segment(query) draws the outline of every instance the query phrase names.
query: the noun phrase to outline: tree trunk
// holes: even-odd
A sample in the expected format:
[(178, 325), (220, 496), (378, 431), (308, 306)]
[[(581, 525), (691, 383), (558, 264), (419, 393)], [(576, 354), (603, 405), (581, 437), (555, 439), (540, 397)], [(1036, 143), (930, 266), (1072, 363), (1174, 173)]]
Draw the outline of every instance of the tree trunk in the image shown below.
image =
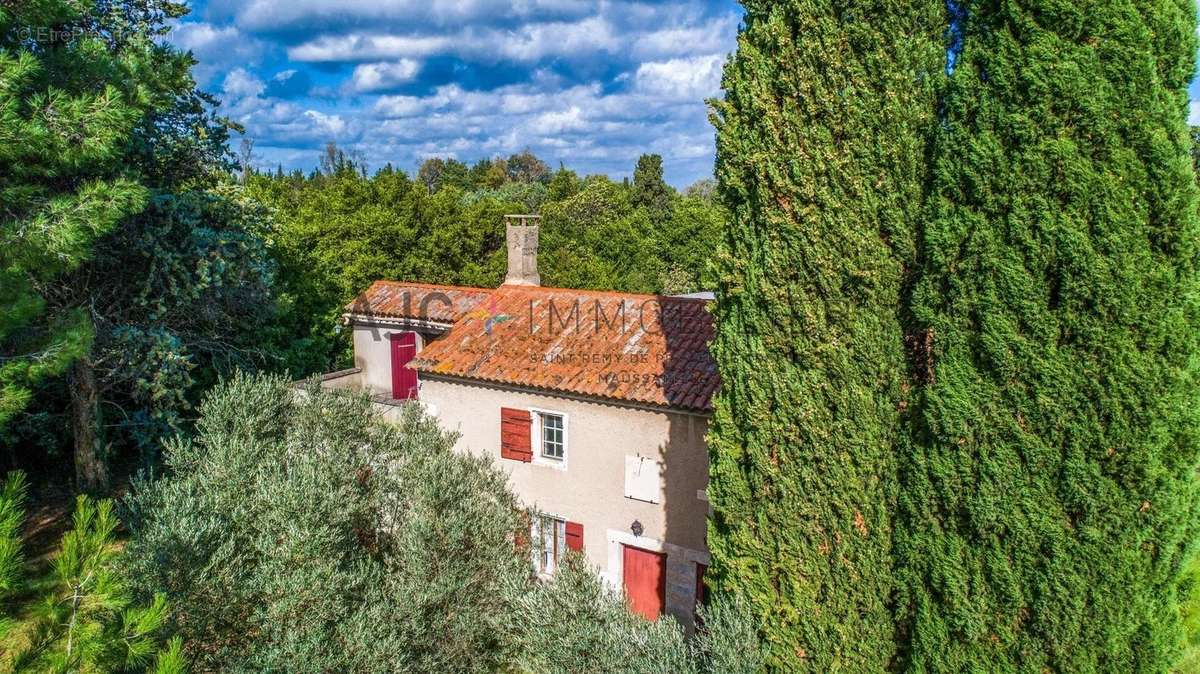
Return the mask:
[(97, 429), (98, 399), (93, 365), (86, 356), (77, 360), (73, 366), (70, 386), (72, 427), (74, 442), (75, 476), (77, 491), (93, 493), (106, 491), (109, 485), (107, 468), (99, 446)]

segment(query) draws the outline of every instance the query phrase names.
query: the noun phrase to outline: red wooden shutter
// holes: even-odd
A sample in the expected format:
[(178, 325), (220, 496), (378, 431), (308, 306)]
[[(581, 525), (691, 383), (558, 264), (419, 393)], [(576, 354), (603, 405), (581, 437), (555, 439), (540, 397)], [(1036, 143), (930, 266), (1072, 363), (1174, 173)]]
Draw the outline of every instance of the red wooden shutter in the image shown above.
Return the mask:
[(527, 462), (531, 462), (532, 458), (531, 433), (531, 414), (526, 410), (507, 408), (501, 408), (501, 458)]
[(518, 508), (518, 527), (514, 534), (513, 539), (514, 545), (519, 552), (524, 553), (528, 553), (530, 549), (531, 545), (530, 537), (532, 525), (529, 511)]
[(571, 550), (579, 551), (583, 551), (583, 525), (579, 523), (569, 521), (565, 523), (565, 540), (567, 548)]

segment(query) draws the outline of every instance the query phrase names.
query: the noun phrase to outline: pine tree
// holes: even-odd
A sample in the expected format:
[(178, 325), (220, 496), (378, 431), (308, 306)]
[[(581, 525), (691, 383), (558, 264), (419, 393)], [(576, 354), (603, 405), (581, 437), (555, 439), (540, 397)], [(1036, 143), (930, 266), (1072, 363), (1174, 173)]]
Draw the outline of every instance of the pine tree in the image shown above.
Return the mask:
[(77, 498), (72, 529), (63, 536), (59, 552), (53, 563), (52, 581), (42, 597), (44, 582), (19, 584), (12, 581), (20, 576), (21, 555), (19, 532), (26, 486), (22, 473), (10, 473), (0, 496), (0, 597), (11, 599), (5, 595), (36, 595), (29, 607), (22, 607), (28, 617), (19, 630), (4, 616), (0, 616), (3, 662), (11, 671), (66, 672), (144, 671), (155, 674), (179, 674), (187, 670), (178, 637), (164, 643), (161, 637), (169, 609), (164, 596), (158, 593), (146, 607), (135, 604), (117, 564), (121, 550), (113, 537), (118, 523), (110, 500), (95, 502), (82, 495)]
[(83, 73), (103, 71), (115, 80), (122, 63), (89, 40), (32, 45), (25, 35), (40, 36), (32, 27), (70, 26), (82, 20), (83, 12), (70, 2), (45, 2), (0, 6), (0, 203), (5, 204), (0, 213), (0, 429), (30, 402), (30, 387), (43, 378), (64, 372), (89, 346), (92, 332), (81, 311), (48, 312), (45, 298), (34, 288), (77, 266), (90, 255), (92, 243), (123, 217), (143, 207), (147, 194), (119, 160), (141, 113), (132, 102), (141, 93), (136, 86), (125, 92), (99, 78), (99, 87)]
[(1185, 116), (1196, 43), (1193, 2), (1149, 0), (1070, 3), (1042, 0), (1002, 3), (969, 0), (960, 4), (954, 27), (960, 38), (934, 144), (934, 170), (920, 281), (914, 294), (918, 369), (924, 377), (913, 446), (903, 464), (897, 556), (910, 637), (908, 671), (1165, 672), (1180, 641), (1175, 589), (1185, 550), (1196, 533), (1197, 393), (1197, 203)]
[(14, 593), (21, 577), (24, 558), (22, 550), (21, 527), (24, 517), (24, 504), (27, 493), (27, 485), (23, 472), (13, 471), (7, 475), (0, 490), (0, 600), (4, 600), (0, 612), (0, 640), (6, 640), (12, 623), (10, 595)]
[(923, 192), (924, 151), (934, 111), (933, 86), (944, 70), (939, 28), (944, 10), (937, 0), (826, 3), (809, 0), (771, 1), (748, 1), (737, 53), (724, 70), (725, 101), (717, 103), (717, 179), (732, 216), (718, 264), (717, 333), (712, 347), (722, 378), (710, 434), (712, 523), (709, 532), (714, 586), (748, 598), (767, 642), (773, 671), (881, 671), (896, 651), (889, 600), (893, 588), (890, 553), (895, 484), (893, 445), (898, 436), (906, 365), (898, 312)]

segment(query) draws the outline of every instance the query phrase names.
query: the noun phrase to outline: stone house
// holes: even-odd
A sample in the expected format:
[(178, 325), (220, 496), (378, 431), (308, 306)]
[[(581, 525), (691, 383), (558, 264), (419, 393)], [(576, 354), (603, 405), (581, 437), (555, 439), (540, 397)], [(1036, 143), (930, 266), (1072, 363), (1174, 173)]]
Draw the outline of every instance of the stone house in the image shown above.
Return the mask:
[(367, 390), (386, 415), (396, 413), (399, 405), (415, 402), (460, 436), (455, 450), (489, 455), (507, 472), (518, 496), (545, 514), (533, 523), (535, 569), (549, 575), (567, 549), (582, 550), (606, 580), (626, 591), (635, 610), (651, 617), (667, 612), (690, 625), (709, 558), (706, 543), (708, 457), (705, 438), (718, 376), (707, 346), (713, 332), (705, 298), (673, 297), (541, 287), (537, 267), (538, 225), (527, 216), (510, 216), (507, 227), (508, 273), (504, 284), (494, 289), (378, 281), (348, 305), (344, 318), (353, 331), (355, 368), (323, 377), (323, 387)]

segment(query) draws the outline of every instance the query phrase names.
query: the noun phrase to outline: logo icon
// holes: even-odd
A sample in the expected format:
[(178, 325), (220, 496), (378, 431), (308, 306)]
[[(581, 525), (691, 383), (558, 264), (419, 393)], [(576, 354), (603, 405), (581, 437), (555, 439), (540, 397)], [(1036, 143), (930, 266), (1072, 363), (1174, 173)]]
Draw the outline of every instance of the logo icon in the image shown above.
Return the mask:
[(511, 320), (513, 317), (508, 314), (500, 313), (498, 309), (498, 305), (494, 296), (489, 296), (486, 309), (481, 308), (466, 314), (469, 318), (483, 319), (485, 333), (490, 336), (495, 325)]

